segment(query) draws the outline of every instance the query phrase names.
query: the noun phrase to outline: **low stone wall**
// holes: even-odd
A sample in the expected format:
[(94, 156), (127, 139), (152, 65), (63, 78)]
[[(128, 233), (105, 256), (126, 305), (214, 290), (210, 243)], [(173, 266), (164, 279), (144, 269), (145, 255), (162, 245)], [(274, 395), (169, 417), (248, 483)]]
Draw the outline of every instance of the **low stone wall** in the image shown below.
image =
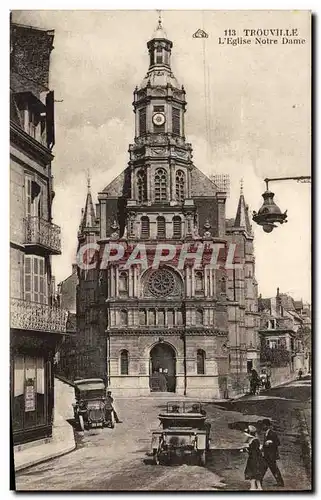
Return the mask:
[(288, 365), (284, 367), (271, 367), (271, 386), (273, 387), (294, 379), (295, 377), (295, 372), (291, 371), (290, 365)]

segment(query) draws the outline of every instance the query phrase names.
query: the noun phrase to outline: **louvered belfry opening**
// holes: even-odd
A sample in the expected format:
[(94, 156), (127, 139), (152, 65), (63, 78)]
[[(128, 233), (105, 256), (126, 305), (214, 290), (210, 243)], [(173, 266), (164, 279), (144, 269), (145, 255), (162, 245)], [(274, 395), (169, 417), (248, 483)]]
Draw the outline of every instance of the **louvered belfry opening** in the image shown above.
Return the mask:
[(161, 216), (157, 217), (157, 237), (160, 238), (166, 238), (166, 225), (165, 218)]
[(148, 239), (150, 235), (150, 224), (149, 219), (147, 216), (143, 216), (141, 219), (141, 238), (144, 239)]
[(173, 237), (176, 239), (180, 239), (182, 236), (182, 222), (180, 217), (179, 216), (175, 216), (174, 218), (173, 216)]

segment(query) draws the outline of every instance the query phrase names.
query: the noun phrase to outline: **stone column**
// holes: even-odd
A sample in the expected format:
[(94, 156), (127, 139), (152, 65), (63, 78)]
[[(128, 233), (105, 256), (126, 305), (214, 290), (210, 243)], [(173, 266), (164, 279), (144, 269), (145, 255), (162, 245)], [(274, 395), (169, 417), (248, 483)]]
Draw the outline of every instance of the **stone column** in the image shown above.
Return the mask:
[(133, 283), (132, 268), (130, 267), (128, 271), (128, 296), (131, 297), (133, 296)]
[(176, 162), (172, 161), (170, 163), (170, 201), (176, 201), (175, 179), (175, 163)]
[(190, 199), (191, 197), (191, 172), (189, 168), (187, 168), (187, 198)]

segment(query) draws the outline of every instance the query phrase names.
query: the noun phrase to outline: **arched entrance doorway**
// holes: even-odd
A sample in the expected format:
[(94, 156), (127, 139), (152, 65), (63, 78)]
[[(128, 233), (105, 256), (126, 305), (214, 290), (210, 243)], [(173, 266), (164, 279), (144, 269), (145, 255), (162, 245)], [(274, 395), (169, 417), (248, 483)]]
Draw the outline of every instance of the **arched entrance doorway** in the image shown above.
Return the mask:
[(176, 364), (175, 351), (169, 344), (163, 343), (158, 343), (150, 350), (150, 386), (151, 392), (175, 392), (176, 388)]

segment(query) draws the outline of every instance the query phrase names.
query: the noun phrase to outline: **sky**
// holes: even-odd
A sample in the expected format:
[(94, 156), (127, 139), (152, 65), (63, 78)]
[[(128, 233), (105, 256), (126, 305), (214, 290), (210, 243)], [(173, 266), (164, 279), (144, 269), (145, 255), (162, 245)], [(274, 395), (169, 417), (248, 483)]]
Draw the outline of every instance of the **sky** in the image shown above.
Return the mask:
[[(228, 218), (235, 217), (242, 178), (244, 182), (244, 194), (251, 212), (260, 208), (265, 187), (264, 178), (273, 177), (310, 175), (310, 131), (311, 119), (310, 99), (311, 83), (309, 14), (303, 11), (171, 11), (162, 11), (163, 24), (169, 38), (173, 41), (172, 68), (176, 77), (186, 90), (187, 108), (185, 123), (187, 141), (192, 143), (194, 164), (207, 175), (224, 173), (230, 176), (231, 187), (226, 209)], [(141, 83), (148, 69), (148, 54), (146, 44), (156, 27), (158, 15), (156, 11), (43, 11), (13, 11), (13, 22), (55, 30), (54, 48), (51, 58), (50, 86), (55, 92), (56, 106), (55, 110), (56, 132), (53, 168), (55, 196), (53, 207), (54, 222), (62, 228), (62, 256), (52, 258), (57, 283), (69, 275), (76, 251), (78, 227), (87, 192), (87, 172), (90, 171), (93, 198), (97, 203), (97, 194), (128, 165), (128, 146), (134, 139), (133, 90)], [(277, 287), (297, 299), (311, 301), (311, 185), (289, 181), (270, 183), (270, 188), (275, 194), (275, 201), (283, 211), (288, 210), (288, 223), (267, 234), (253, 222), (256, 262), (256, 277), (263, 297), (275, 296)], [(298, 28), (299, 37), (307, 41), (301, 45), (220, 45), (218, 41), (226, 29), (235, 29), (239, 37), (244, 29), (258, 29), (262, 28)], [(210, 35), (204, 42), (191, 36), (200, 27)]]

